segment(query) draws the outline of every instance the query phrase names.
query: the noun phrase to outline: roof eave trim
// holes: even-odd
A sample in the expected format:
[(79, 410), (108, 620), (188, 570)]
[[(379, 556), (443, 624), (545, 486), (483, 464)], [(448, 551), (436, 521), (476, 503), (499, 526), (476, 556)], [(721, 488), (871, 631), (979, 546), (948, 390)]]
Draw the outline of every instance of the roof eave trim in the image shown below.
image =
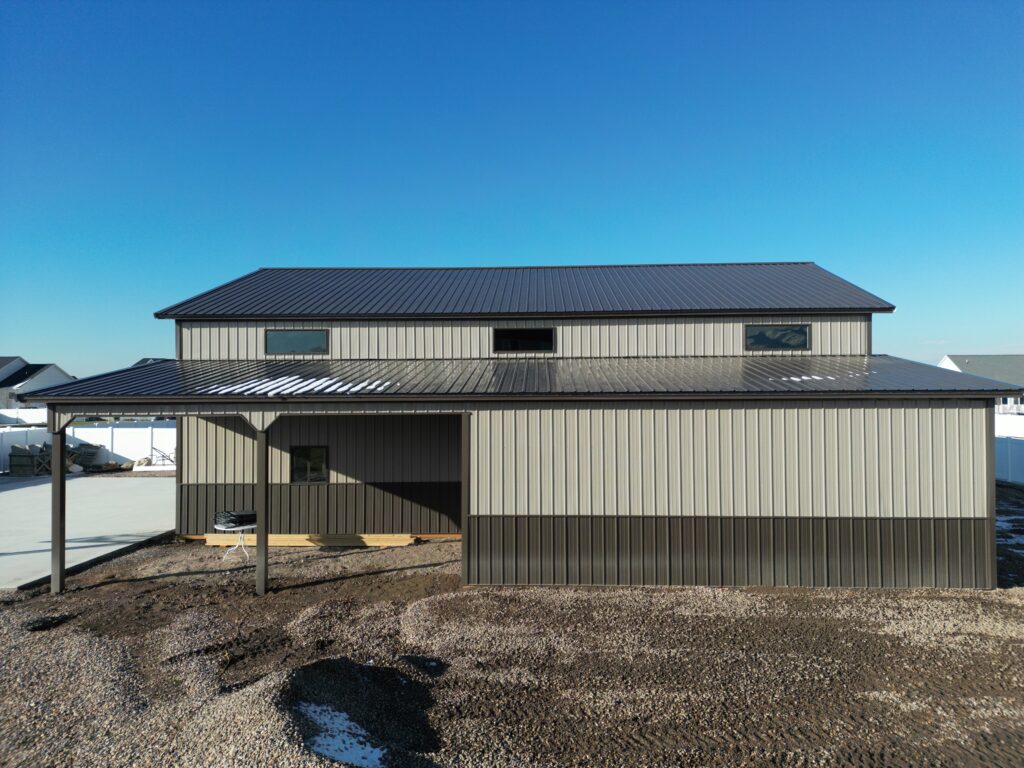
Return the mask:
[(529, 317), (541, 319), (546, 318), (667, 317), (736, 316), (756, 314), (834, 314), (839, 315), (858, 314), (891, 313), (897, 309), (893, 304), (880, 307), (855, 307), (843, 308), (797, 307), (743, 308), (688, 310), (640, 310), (595, 312), (512, 312), (490, 313), (413, 313), (357, 314), (307, 313), (285, 314), (176, 314), (163, 310), (153, 314), (157, 319), (234, 321), (321, 320), (359, 321), (374, 320), (380, 321), (438, 319), (493, 319)]
[(330, 398), (298, 397), (266, 397), (212, 399), (208, 397), (143, 397), (99, 398), (95, 397), (35, 398), (29, 392), (20, 399), (27, 402), (44, 402), (48, 405), (90, 405), (95, 406), (184, 404), (203, 405), (235, 405), (248, 407), (258, 404), (334, 404), (364, 402), (387, 403), (473, 402), (604, 401), (612, 400), (633, 401), (732, 399), (740, 400), (759, 399), (879, 399), (902, 398), (983, 399), (1021, 395), (1024, 389), (1003, 390), (892, 390), (868, 392), (853, 390), (761, 392), (712, 391), (687, 393), (584, 393), (507, 395), (469, 394), (390, 396), (368, 396)]

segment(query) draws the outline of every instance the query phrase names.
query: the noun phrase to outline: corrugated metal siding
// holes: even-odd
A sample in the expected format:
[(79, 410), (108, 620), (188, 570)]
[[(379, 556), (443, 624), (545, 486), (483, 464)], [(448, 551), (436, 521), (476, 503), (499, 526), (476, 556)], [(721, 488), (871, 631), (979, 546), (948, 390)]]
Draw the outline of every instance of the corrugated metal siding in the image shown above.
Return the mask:
[(458, 455), (458, 420), (448, 416), (425, 415), (421, 416), (360, 416), (328, 418), (285, 418), (275, 423), (270, 434), (270, 482), (289, 482), (290, 467), (289, 448), (294, 445), (327, 445), (331, 468), (330, 483), (458, 482), (459, 478)]
[[(458, 455), (458, 419), (443, 415), (392, 416), (285, 417), (276, 421), (269, 435), (269, 482), (290, 483), (290, 447), (294, 445), (324, 445), (328, 447), (331, 483), (356, 483), (458, 482), (459, 478)], [(181, 418), (183, 446), (182, 483), (254, 483), (255, 447), (254, 432), (240, 418)]]
[[(334, 534), (363, 533), (457, 533), (460, 529), (460, 486), (453, 482), (430, 483), (343, 483), (311, 485), (270, 484), (269, 489), (269, 533)], [(253, 510), (255, 502), (255, 483), (204, 483), (180, 485), (179, 490), (177, 533), (189, 535), (211, 533), (215, 512), (226, 510)]]
[(916, 587), (995, 588), (994, 519), (967, 519), (623, 517), (519, 517), (472, 517), (464, 539), (466, 580), (470, 584), (531, 584), (864, 587), (911, 588)]
[[(281, 418), (271, 428), (269, 438), (269, 521), (271, 533), (446, 533), (460, 531), (460, 476), (458, 460), (459, 417), (436, 415), (384, 415), (380, 416), (297, 417)], [(179, 452), (178, 533), (200, 534), (210, 532), (216, 511), (254, 508), (255, 434), (240, 418), (180, 418), (183, 450)], [(327, 445), (331, 476), (328, 484), (291, 485), (289, 447), (295, 445)]]
[(987, 516), (987, 465), (991, 449), (985, 433), (986, 405), (981, 401), (947, 400), (895, 400), (891, 401), (703, 402), (625, 407), (484, 407), (474, 410), (472, 436), (471, 515), (791, 517), (971, 518)]
[(182, 449), (178, 459), (180, 471), (180, 482), (186, 484), (232, 484), (251, 483), (255, 481), (255, 433), (244, 420), (236, 417), (208, 418), (182, 417), (177, 420), (180, 426)]
[[(247, 322), (179, 321), (182, 360), (237, 360), (266, 359), (264, 340), (266, 329), (330, 329), (330, 355), (272, 356), (268, 359), (457, 359), (549, 357), (624, 357), (858, 355), (870, 354), (870, 315), (762, 315), (742, 317), (636, 318), (580, 320), (564, 319), (553, 320), (373, 321), (281, 321)], [(744, 325), (748, 323), (811, 324), (811, 351), (744, 352)], [(556, 350), (554, 354), (517, 353), (495, 355), (492, 350), (493, 327), (556, 327)]]

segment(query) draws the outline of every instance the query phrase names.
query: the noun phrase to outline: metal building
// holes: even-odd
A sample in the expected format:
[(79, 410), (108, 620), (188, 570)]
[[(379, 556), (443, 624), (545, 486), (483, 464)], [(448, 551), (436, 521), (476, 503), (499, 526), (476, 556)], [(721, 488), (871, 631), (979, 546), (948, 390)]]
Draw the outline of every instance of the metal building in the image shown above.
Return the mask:
[[(809, 263), (469, 269), (263, 269), (156, 313), (175, 322), (177, 356), (33, 393), (49, 406), (55, 449), (63, 449), (63, 428), (77, 415), (168, 414), (179, 418), (178, 533), (207, 534), (219, 509), (257, 510), (257, 590), (267, 589), (267, 535), (366, 533), (461, 534), (464, 580), (474, 584), (651, 584), (994, 587), (995, 581), (993, 403), (1019, 387), (872, 353), (872, 316), (894, 306)], [(54, 590), (63, 588), (64, 477), (54, 475)]]

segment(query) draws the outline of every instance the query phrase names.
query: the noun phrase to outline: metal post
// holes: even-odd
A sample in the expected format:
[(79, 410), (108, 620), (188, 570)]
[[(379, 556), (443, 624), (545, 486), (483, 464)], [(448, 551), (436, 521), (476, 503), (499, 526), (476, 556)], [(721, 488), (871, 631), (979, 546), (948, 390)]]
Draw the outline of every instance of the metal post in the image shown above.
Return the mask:
[(52, 431), (51, 475), (51, 593), (56, 594), (64, 591), (65, 581), (66, 496), (65, 475), (66, 453), (66, 436), (65, 429)]
[(464, 413), (459, 416), (460, 422), (460, 447), (459, 451), (460, 473), (460, 486), (462, 565), (462, 584), (468, 584), (471, 578), (470, 565), (470, 548), (472, 544), (470, 540), (470, 507), (471, 443), (471, 427), (470, 414)]
[(267, 430), (256, 430), (256, 484), (255, 495), (256, 517), (256, 590), (258, 595), (264, 595), (267, 589), (268, 575), (268, 451)]

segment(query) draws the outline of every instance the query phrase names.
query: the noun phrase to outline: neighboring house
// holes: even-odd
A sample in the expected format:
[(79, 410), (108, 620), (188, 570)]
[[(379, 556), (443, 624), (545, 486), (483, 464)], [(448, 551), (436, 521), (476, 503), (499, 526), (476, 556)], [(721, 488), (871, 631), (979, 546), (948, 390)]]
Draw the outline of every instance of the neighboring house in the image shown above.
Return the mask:
[[(1000, 397), (996, 404), (995, 429), (997, 461), (996, 472), (997, 479), (1024, 485), (1024, 397), (1019, 396)], [(1017, 385), (1024, 386), (1024, 354), (1003, 355), (945, 355), (938, 366)]]
[(10, 409), (19, 407), (18, 397), (34, 390), (53, 386), (76, 380), (55, 364), (32, 364), (17, 356), (0, 356), (0, 408)]
[[(1024, 387), (1024, 354), (988, 355), (947, 355), (937, 364), (941, 367), (1013, 384)], [(1000, 404), (1007, 406), (1019, 406), (1016, 408), (996, 409), (1006, 413), (1024, 413), (1024, 396), (1000, 398)]]
[[(179, 418), (178, 533), (205, 534), (219, 510), (257, 510), (257, 591), (266, 589), (268, 534), (412, 533), (462, 535), (463, 581), (472, 584), (651, 584), (995, 587), (996, 581), (992, 431), (994, 398), (1020, 395), (1012, 386), (872, 352), (872, 316), (894, 306), (811, 263), (444, 269), (261, 269), (156, 313), (175, 322), (176, 359), (113, 372), (36, 393), (50, 407), (53, 444), (60, 451), (64, 428), (75, 416), (153, 414)], [(55, 558), (63, 551), (64, 495), (61, 475), (53, 483)], [(63, 588), (63, 568), (55, 567), (53, 590)]]

